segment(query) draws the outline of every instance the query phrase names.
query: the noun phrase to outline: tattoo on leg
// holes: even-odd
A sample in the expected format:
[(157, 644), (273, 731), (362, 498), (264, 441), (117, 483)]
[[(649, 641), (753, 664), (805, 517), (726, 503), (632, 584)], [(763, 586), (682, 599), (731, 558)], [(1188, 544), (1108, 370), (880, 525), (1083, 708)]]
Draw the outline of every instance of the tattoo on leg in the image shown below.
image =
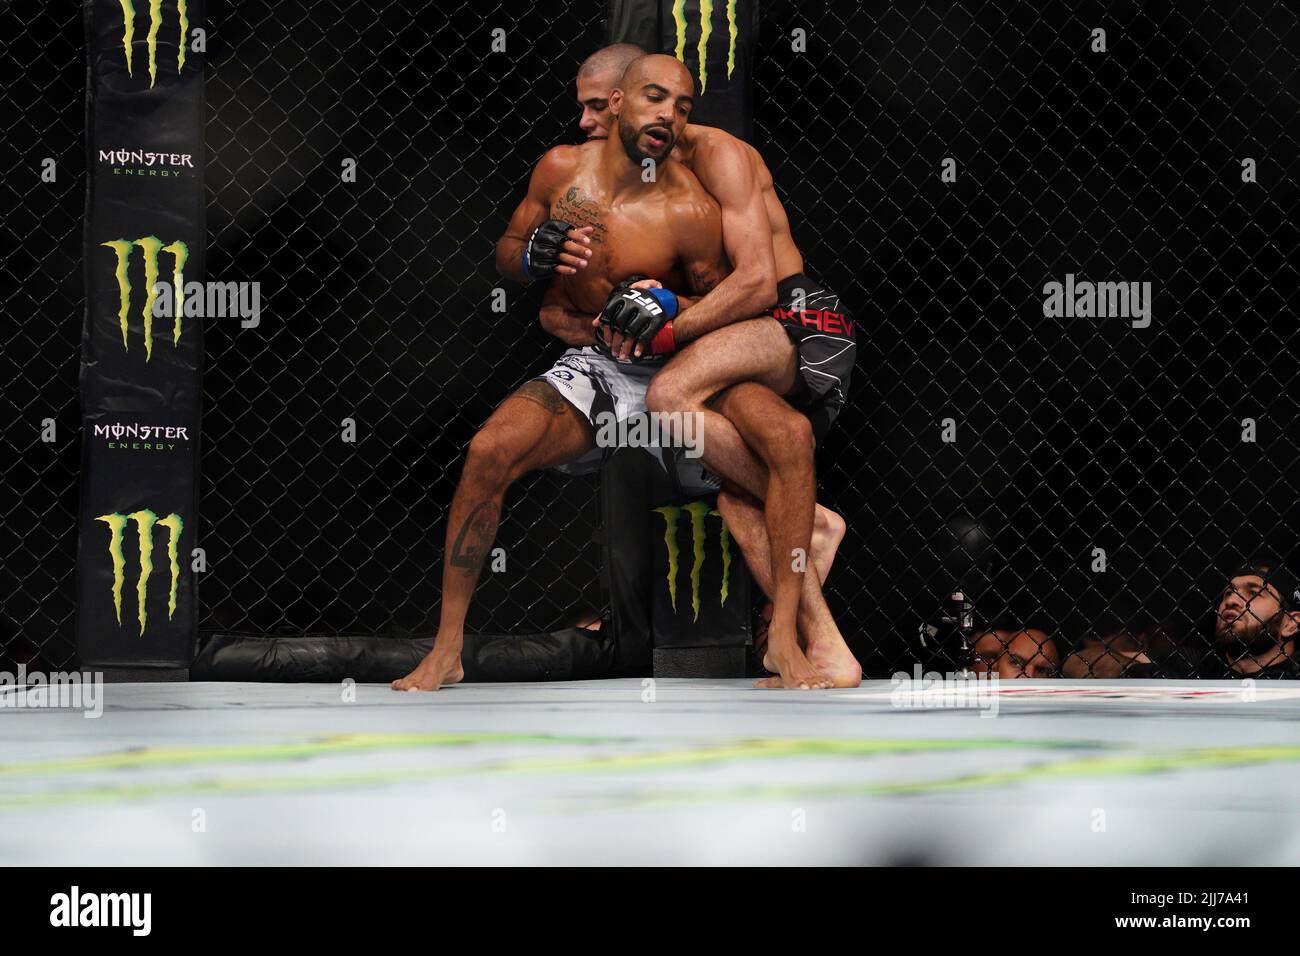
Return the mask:
[(569, 403), (552, 387), (541, 380), (534, 380), (526, 383), (513, 393), (512, 397), (522, 398), (535, 404), (557, 417), (565, 413)]
[(488, 550), (494, 539), (499, 517), (499, 508), (494, 502), (482, 502), (472, 511), (463, 524), (455, 540), (450, 558), (450, 562), (453, 566), (464, 569), (466, 573), (472, 573), (478, 570), (485, 561)]

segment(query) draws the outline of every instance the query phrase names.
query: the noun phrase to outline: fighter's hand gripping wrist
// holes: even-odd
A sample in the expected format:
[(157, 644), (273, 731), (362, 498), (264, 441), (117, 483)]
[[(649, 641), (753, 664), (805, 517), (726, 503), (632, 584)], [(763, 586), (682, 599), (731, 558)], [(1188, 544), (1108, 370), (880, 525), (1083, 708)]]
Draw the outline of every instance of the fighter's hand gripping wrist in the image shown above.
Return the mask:
[(652, 345), (651, 351), (671, 351), (672, 338), (671, 329), (664, 335), (660, 334), (678, 312), (677, 296), (669, 290), (661, 288), (644, 289), (622, 288), (616, 287), (602, 312), (601, 322), (609, 326), (609, 331), (644, 345)]

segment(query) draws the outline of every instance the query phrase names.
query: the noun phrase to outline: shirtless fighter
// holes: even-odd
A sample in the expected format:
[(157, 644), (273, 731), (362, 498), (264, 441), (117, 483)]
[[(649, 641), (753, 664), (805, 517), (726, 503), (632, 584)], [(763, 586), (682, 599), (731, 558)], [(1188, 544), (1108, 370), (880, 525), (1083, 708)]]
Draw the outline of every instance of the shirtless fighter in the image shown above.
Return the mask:
[[(722, 250), (719, 207), (690, 172), (669, 157), (672, 145), (686, 123), (694, 86), (686, 68), (670, 57), (646, 57), (627, 79), (628, 96), (614, 91), (615, 135), (605, 141), (550, 150), (534, 170), (527, 193), (506, 233), (534, 225), (520, 265), (534, 274), (558, 271), (542, 231), (547, 217), (582, 224), (589, 248), (585, 266), (552, 282), (543, 301), (544, 324), (552, 333), (592, 342), (591, 317), (604, 312), (613, 294), (627, 295), (629, 275), (658, 275), (666, 284), (704, 295), (729, 271)], [(519, 477), (532, 470), (574, 463), (598, 450), (591, 422), (600, 410), (613, 411), (620, 420), (644, 410), (644, 389), (657, 364), (621, 364), (592, 347), (570, 349), (545, 376), (525, 384), (504, 402), (472, 440), (450, 511), (443, 562), (443, 585), (438, 634), (433, 648), (412, 674), (392, 684), (397, 690), (434, 689), (464, 677), (460, 661), (465, 614), (484, 560), (495, 537), (505, 490)], [(780, 663), (795, 687), (828, 686), (796, 645)], [(643, 177), (643, 161), (655, 161), (655, 176)], [(657, 301), (662, 290), (632, 294)], [(680, 309), (686, 315), (693, 301), (682, 296)], [(641, 378), (640, 391), (626, 383)], [(621, 375), (606, 374), (616, 365)]]
[[(765, 163), (755, 149), (722, 130), (689, 123), (675, 144), (672, 156), (691, 168), (722, 209), (724, 245), (735, 270), (673, 324), (678, 344), (707, 334), (707, 346), (686, 347), (654, 379), (646, 402), (650, 410), (694, 412), (704, 415), (704, 463), (733, 482), (719, 497), (719, 508), (760, 584), (776, 603), (766, 609), (778, 633), (788, 633), (797, 624), (811, 659), (838, 686), (857, 684), (861, 672), (836, 627), (819, 589), (845, 528), (838, 516), (818, 506), (813, 517), (812, 447), (825, 433), (843, 405), (856, 352), (853, 324), (834, 294), (803, 274), (803, 261)], [(608, 135), (610, 70), (639, 49), (625, 43), (598, 50), (580, 67), (577, 84), (582, 126), (592, 140)], [(737, 478), (735, 465), (753, 457), (740, 455), (735, 442), (742, 436), (767, 464), (780, 466)], [(809, 555), (817, 575), (798, 574), (791, 552)], [(624, 356), (644, 351), (615, 337), (615, 348)], [(766, 311), (780, 321), (742, 321)]]

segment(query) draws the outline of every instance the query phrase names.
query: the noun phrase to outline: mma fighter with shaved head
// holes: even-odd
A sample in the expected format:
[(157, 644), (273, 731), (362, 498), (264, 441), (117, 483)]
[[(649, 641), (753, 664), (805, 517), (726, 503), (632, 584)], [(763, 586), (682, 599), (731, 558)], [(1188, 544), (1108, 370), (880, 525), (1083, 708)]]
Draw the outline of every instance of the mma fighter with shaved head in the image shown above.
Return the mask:
[[(652, 357), (676, 350), (668, 317), (689, 318), (695, 301), (672, 294), (657, 280), (654, 288), (635, 288), (633, 280), (654, 274), (702, 295), (717, 287), (729, 270), (722, 252), (721, 212), (696, 179), (668, 155), (686, 123), (694, 87), (688, 72), (672, 57), (654, 56), (634, 60), (609, 102), (617, 138), (551, 150), (541, 161), (498, 249), (498, 257), (530, 277), (558, 275), (544, 298), (542, 322), (549, 330), (575, 345), (544, 378), (526, 384), (501, 406), (473, 441), (452, 507), (444, 563), (444, 588), (438, 640), (415, 672), (393, 685), (398, 689), (429, 689), (459, 679), (464, 615), (484, 557), (495, 535), (501, 499), (513, 479), (534, 468), (570, 464), (589, 455), (595, 445), (591, 425), (598, 409), (612, 407), (621, 419), (636, 411), (640, 397), (628, 383), (643, 385), (656, 370)], [(789, 628), (773, 629), (764, 659), (778, 686), (814, 688), (833, 684), (800, 648), (792, 613)], [(763, 471), (735, 432), (717, 439), (740, 446), (731, 459), (747, 459), (749, 464), (722, 473), (760, 493), (753, 476)], [(592, 347), (591, 315), (599, 314), (606, 328)], [(659, 164), (649, 179), (642, 175), (646, 162)], [(771, 501), (775, 477), (769, 477), (766, 491)], [(853, 659), (840, 638), (843, 656)]]
[[(787, 628), (796, 599), (798, 631), (812, 658), (837, 686), (856, 684), (861, 675), (826, 606), (820, 588), (846, 529), (840, 516), (817, 504), (813, 513), (811, 542), (805, 534), (814, 490), (811, 447), (824, 436), (844, 403), (856, 354), (854, 325), (834, 294), (803, 273), (804, 263), (766, 164), (756, 149), (722, 130), (689, 122), (675, 144), (672, 156), (689, 167), (721, 206), (725, 249), (734, 270), (675, 324), (679, 343), (739, 321), (739, 327), (697, 349), (685, 349), (653, 380), (647, 403), (650, 410), (700, 412), (704, 417), (704, 461), (731, 481), (719, 496), (719, 508), (763, 590), (776, 598), (775, 627)], [(583, 131), (593, 140), (609, 134), (609, 91), (640, 48), (617, 43), (594, 52), (580, 67), (576, 83)], [(735, 478), (736, 468), (753, 459), (737, 450), (734, 415), (747, 422), (750, 441), (765, 459), (776, 454), (806, 466)], [(808, 553), (816, 575), (799, 575), (788, 555)], [(715, 361), (719, 355), (743, 352), (752, 360), (747, 367)], [(566, 249), (568, 267), (581, 268), (581, 240)], [(784, 335), (775, 335), (776, 324), (740, 321), (762, 313), (774, 315)], [(777, 508), (764, 508), (772, 480), (788, 484), (776, 490)]]

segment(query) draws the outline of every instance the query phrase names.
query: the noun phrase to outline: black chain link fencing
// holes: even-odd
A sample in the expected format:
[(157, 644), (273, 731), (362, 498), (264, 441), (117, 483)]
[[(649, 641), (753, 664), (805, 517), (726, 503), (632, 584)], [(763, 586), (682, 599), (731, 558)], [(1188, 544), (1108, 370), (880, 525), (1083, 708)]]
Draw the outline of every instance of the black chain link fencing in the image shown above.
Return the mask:
[[(1034, 644), (1051, 642), (1067, 673), (1114, 672), (1147, 654), (1157, 674), (1226, 676), (1210, 655), (1212, 617), (1231, 569), (1262, 550), (1293, 557), (1297, 533), (1298, 345), (1295, 311), (1300, 24), (1287, 4), (1049, 3), (836, 5), (764, 3), (762, 48), (756, 64), (758, 141), (793, 219), (806, 258), (858, 311), (863, 341), (851, 405), (819, 454), (824, 500), (843, 511), (851, 528), (830, 585), (841, 628), (867, 651), (875, 674), (960, 661), (960, 640), (945, 641), (945, 598), (956, 589), (974, 604), (974, 628), (1033, 629)], [(1069, 274), (1092, 281), (1151, 281), (1155, 306), (1146, 329), (1121, 318), (1045, 318), (1044, 286)], [(805, 27), (816, 56), (792, 57), (790, 30)], [(1245, 158), (1256, 160), (1258, 182), (1242, 182)], [(956, 160), (956, 182), (942, 182), (942, 163)], [(1256, 441), (1243, 442), (1244, 418), (1256, 422)], [(1106, 52), (1093, 52), (1097, 28), (1105, 29)], [(944, 442), (945, 418), (957, 440)]]
[(19, 663), (47, 670), (72, 661), (80, 419), (77, 393), (84, 291), (81, 221), (85, 202), (85, 99), (86, 63), (79, 5), (26, 3), (6, 6), (0, 13), (0, 55), (6, 80), (0, 99), (6, 120), (0, 139), (11, 164), (0, 185), (0, 227), (4, 236), (0, 257), (0, 283), (5, 329), (0, 365), (3, 418), (0, 433), (0, 515), (6, 542), (0, 553), (0, 668), (11, 672)]
[[(974, 657), (1048, 672), (1224, 676), (1212, 653), (1212, 617), (1231, 569), (1260, 552), (1294, 556), (1297, 526), (1297, 335), (1295, 318), (1300, 24), (1285, 3), (810, 4), (769, 0), (761, 5), (755, 143), (768, 162), (810, 270), (838, 291), (859, 322), (860, 357), (848, 406), (819, 451), (819, 498), (845, 516), (849, 529), (827, 586), (832, 609), (869, 675), (969, 664), (974, 638), (994, 627)], [(545, 368), (561, 348), (535, 322), (540, 292), (500, 282), (491, 249), (537, 158), (552, 144), (578, 141), (572, 82), (578, 63), (604, 40), (601, 3), (545, 6), (243, 3), (210, 9), (207, 90), (208, 279), (262, 283), (261, 324), (208, 323), (199, 540), (209, 564), (200, 581), (203, 629), (400, 634), (432, 630), (446, 511), (468, 439), (506, 393)], [(19, 172), (7, 178), (0, 271), (6, 286), (4, 518), (7, 541), (0, 658), (59, 667), (70, 664), (76, 503), (85, 63), (77, 7), (5, 12), (4, 63), (19, 78), (0, 95), (21, 118), (2, 133)], [(545, 474), (525, 478), (510, 494), (500, 533), (508, 570), (484, 575), (467, 625), (485, 631), (544, 630), (601, 601), (594, 533), (596, 481)], [(1151, 282), (1150, 325), (1119, 317), (1045, 317), (1045, 285), (1081, 281)], [(37, 180), (45, 156), (56, 159), (56, 183)], [(507, 312), (490, 311), (495, 287), (507, 288)], [(490, 53), (492, 29), (505, 29), (506, 53)], [(806, 30), (807, 52), (792, 52), (793, 30)], [(1243, 159), (1255, 160), (1257, 182), (1243, 182)], [(49, 417), (58, 439), (41, 441)]]
[[(445, 518), (468, 440), (499, 402), (557, 351), (535, 320), (541, 290), (507, 287), (508, 313), (492, 312), (493, 245), (540, 153), (558, 141), (575, 141), (571, 81), (582, 58), (603, 40), (600, 6), (573, 4), (562, 16), (539, 6), (515, 18), (498, 7), (464, 4), (445, 11), (418, 4), (389, 5), (377, 13), (353, 5), (297, 7), (242, 5), (221, 15), (208, 78), (209, 273), (263, 284), (266, 314), (258, 331), (220, 324), (208, 335), (201, 500), (202, 540), (215, 564), (202, 580), (203, 628), (258, 632), (398, 634), (433, 630)], [(596, 480), (541, 475), (525, 480), (509, 498), (498, 544), (507, 554), (505, 573), (485, 574), (467, 623), (471, 630), (507, 632), (555, 627), (570, 612), (601, 601), (593, 533)], [(507, 28), (506, 53), (489, 53), (494, 28)], [(344, 443), (345, 419), (355, 424), (356, 441)]]

